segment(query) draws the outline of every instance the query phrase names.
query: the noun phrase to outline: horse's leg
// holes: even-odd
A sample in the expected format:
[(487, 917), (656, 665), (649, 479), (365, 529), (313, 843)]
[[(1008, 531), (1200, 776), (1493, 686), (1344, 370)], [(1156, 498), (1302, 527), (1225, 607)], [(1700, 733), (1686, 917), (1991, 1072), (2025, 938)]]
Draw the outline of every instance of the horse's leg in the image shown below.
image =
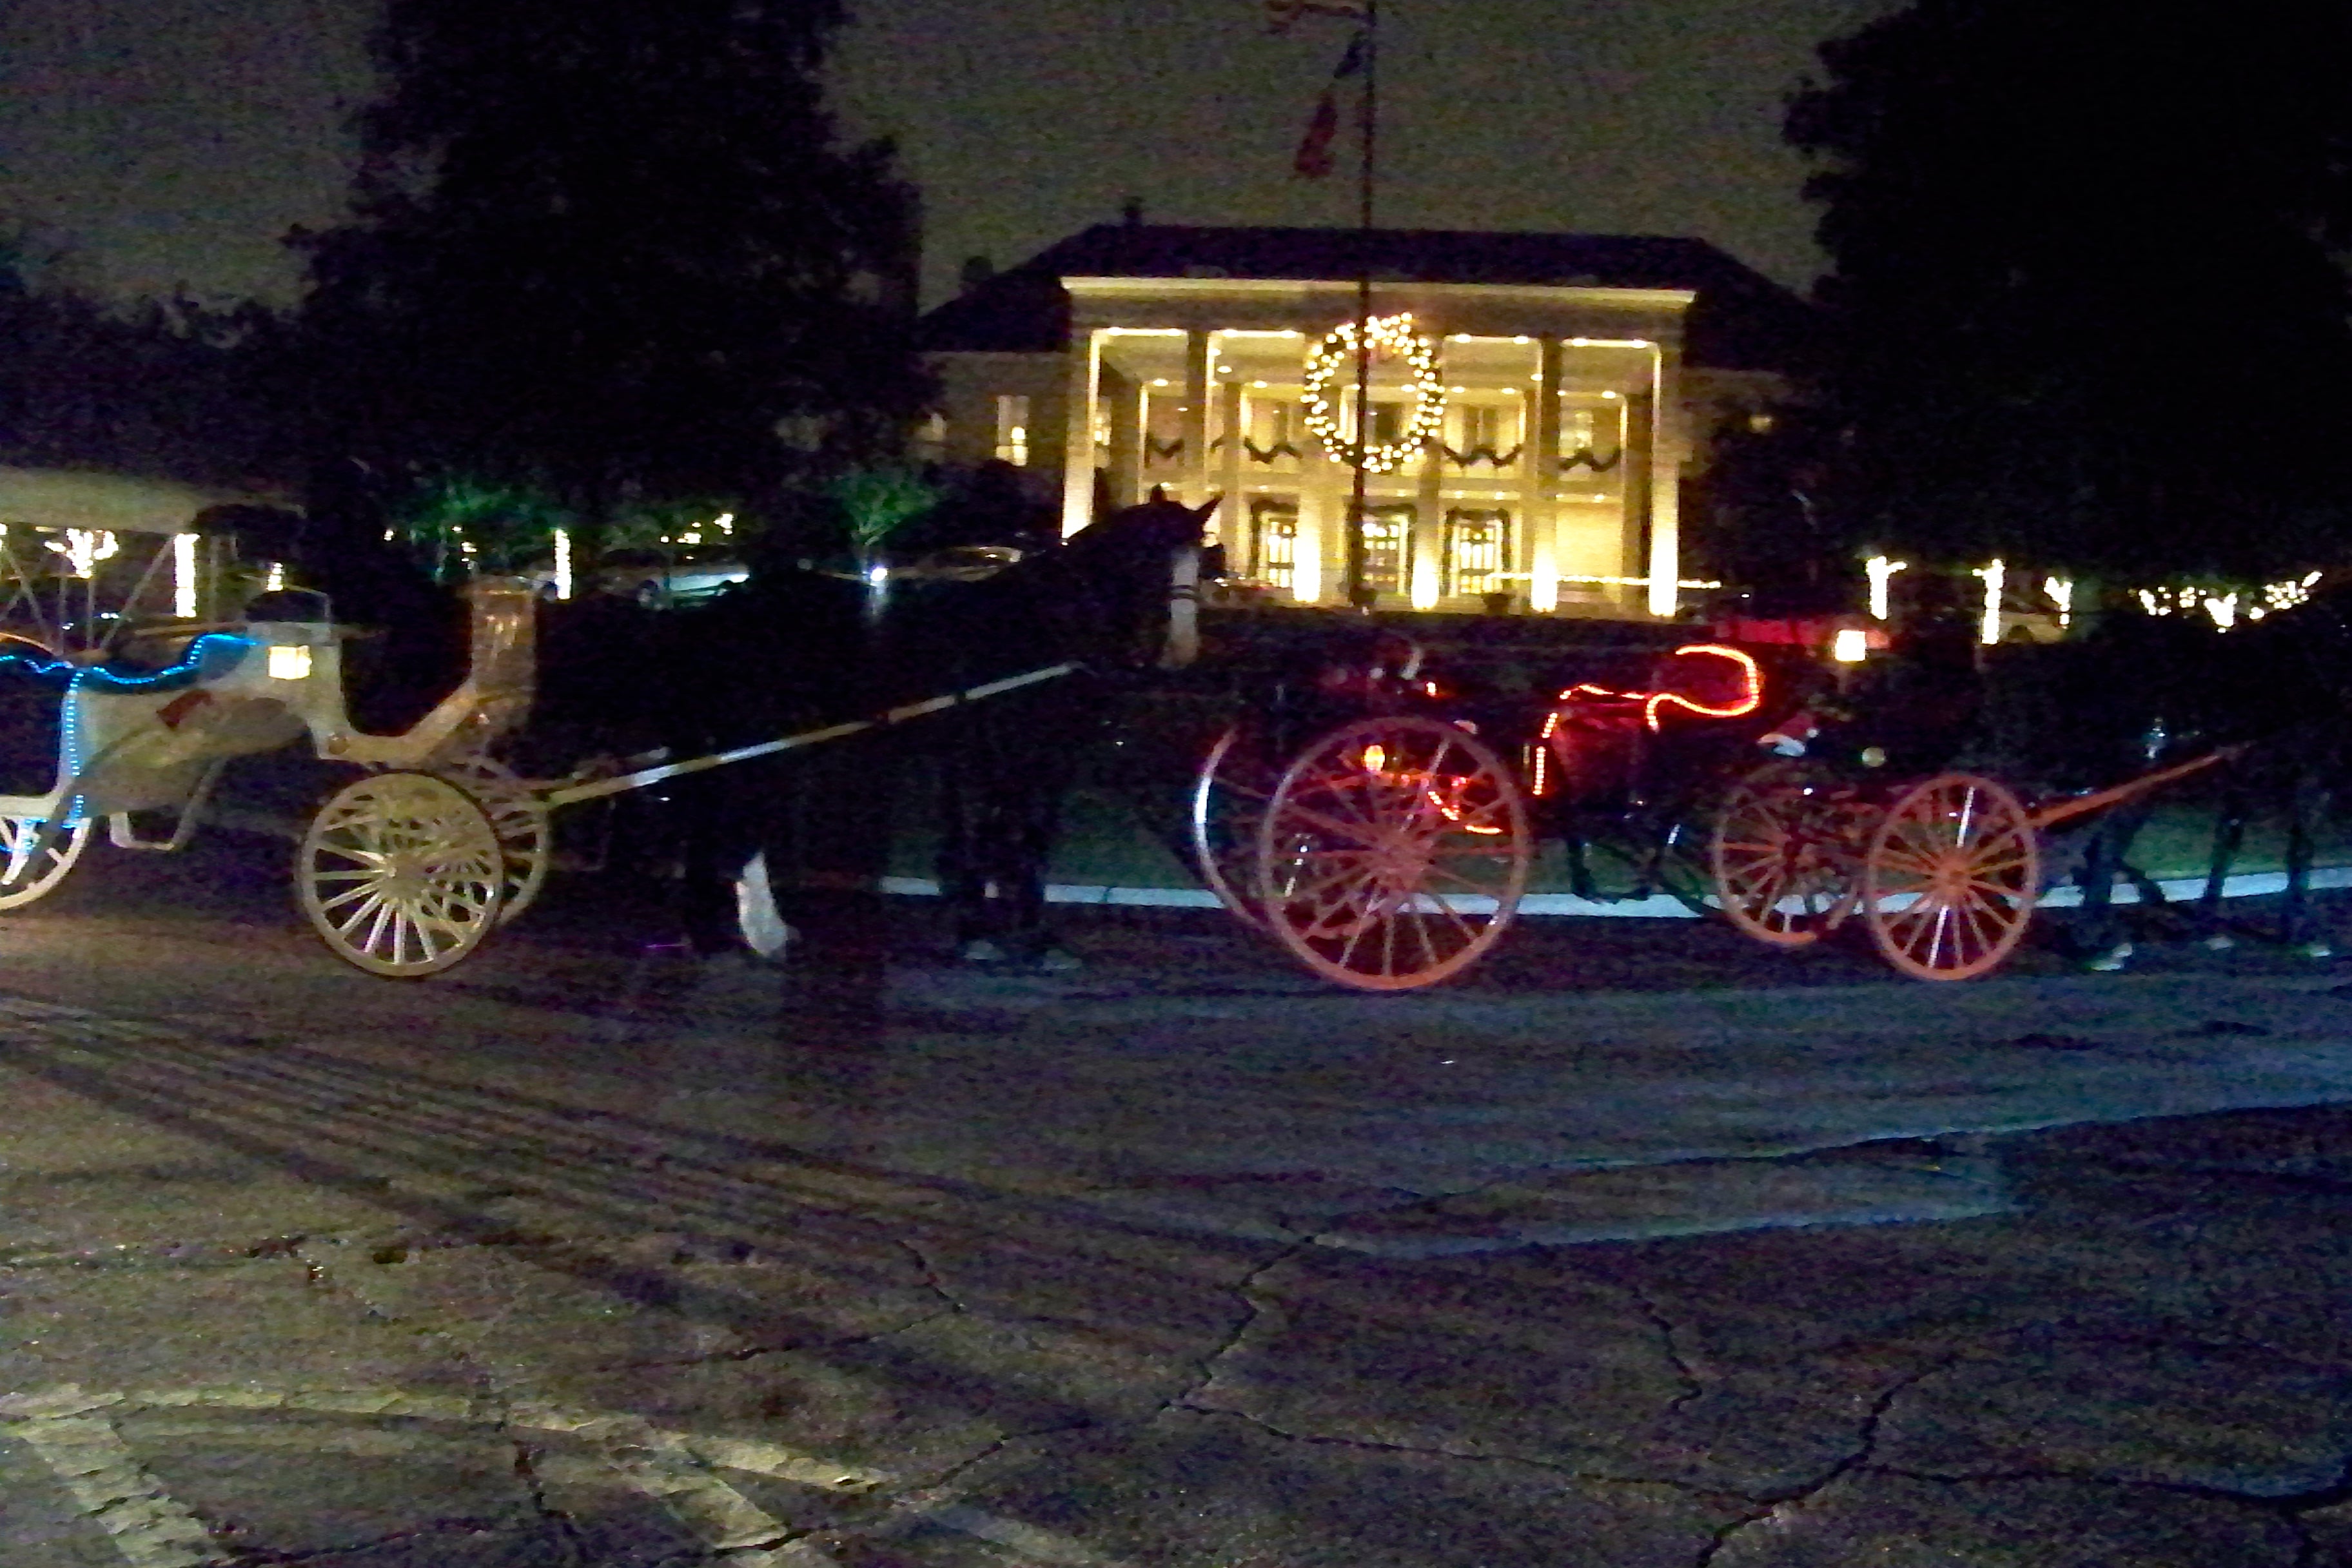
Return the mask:
[(2242, 778), (2225, 780), (2217, 803), (2211, 859), (2206, 883), (2199, 900), (2197, 921), (2206, 947), (2219, 951), (2235, 946), (2234, 939), (2224, 928), (2221, 910), (2227, 878), (2242, 847), (2249, 809), (2250, 789)]
[(959, 957), (970, 963), (999, 963), (1007, 956), (995, 936), (990, 906), (991, 876), (984, 781), (974, 776), (976, 763), (968, 735), (951, 732), (929, 752), (937, 769), (940, 841), (934, 869), (953, 932), (954, 946)]
[(1049, 922), (1045, 889), (1053, 852), (1059, 836), (1060, 813), (1070, 784), (1066, 764), (1059, 760), (1010, 783), (1018, 794), (1007, 800), (1003, 826), (1007, 833), (1008, 921), (1023, 957), (1046, 970), (1066, 971), (1081, 967), (1080, 962), (1058, 942)]
[(742, 799), (712, 775), (682, 780), (673, 797), (681, 823), (678, 903), (687, 948), (698, 958), (738, 951), (742, 945), (737, 902), (737, 880), (755, 851), (740, 816)]
[(2112, 812), (2090, 827), (2075, 875), (2082, 893), (2081, 941), (2085, 952), (2084, 966), (2093, 972), (2108, 973), (2123, 970), (2134, 952), (2114, 905), (2114, 883), (2126, 849), (2144, 814), (2128, 807)]
[(2281, 910), (2280, 939), (2284, 944), (2309, 958), (2333, 957), (2332, 943), (2311, 934), (2307, 893), (2317, 823), (2325, 817), (2333, 792), (2317, 768), (2307, 765), (2300, 767), (2289, 793), (2288, 828), (2285, 848), (2286, 886)]

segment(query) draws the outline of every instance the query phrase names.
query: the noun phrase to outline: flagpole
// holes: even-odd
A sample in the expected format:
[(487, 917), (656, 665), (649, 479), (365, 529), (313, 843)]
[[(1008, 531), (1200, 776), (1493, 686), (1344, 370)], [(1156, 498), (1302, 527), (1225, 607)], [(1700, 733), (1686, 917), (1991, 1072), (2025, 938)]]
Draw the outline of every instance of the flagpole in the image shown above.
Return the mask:
[(1373, 595), (1368, 585), (1367, 491), (1370, 421), (1369, 378), (1374, 214), (1374, 176), (1377, 143), (1378, 0), (1364, 0), (1363, 98), (1360, 126), (1359, 230), (1356, 329), (1356, 402), (1355, 443), (1349, 524), (1347, 538), (1346, 578), (1349, 601), (1361, 613), (1370, 614)]

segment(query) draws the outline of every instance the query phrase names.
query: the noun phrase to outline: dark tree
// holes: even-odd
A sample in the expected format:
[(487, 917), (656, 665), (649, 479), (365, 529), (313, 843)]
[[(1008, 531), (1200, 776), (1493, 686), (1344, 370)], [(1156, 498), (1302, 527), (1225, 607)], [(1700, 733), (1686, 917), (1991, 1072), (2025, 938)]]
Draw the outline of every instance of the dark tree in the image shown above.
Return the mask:
[(2352, 216), (2352, 10), (2338, 0), (2192, 0), (2156, 9), (2119, 0), (1920, 0), (1819, 52), (1826, 78), (1794, 97), (1786, 135), (1818, 163), (1808, 187), (1834, 268), (1819, 288), (1839, 338), (1825, 399), (1846, 431), (1836, 494), (1849, 528), (1925, 559), (1979, 561), (1991, 554), (2146, 580), (2175, 572), (2250, 576), (2334, 558), (2352, 533), (2352, 336), (2342, 255)]
[(257, 304), (213, 309), (182, 298), (116, 308), (66, 289), (34, 287), (20, 246), (0, 241), (0, 462), (30, 467), (89, 468), (231, 485), (280, 482), (294, 477), (299, 467), (298, 437), (289, 410), (283, 321)]
[(393, 0), (372, 46), (387, 90), (360, 119), (362, 154), (350, 224), (295, 241), (308, 251), (312, 288), (303, 310), (333, 450), (384, 472), (419, 462), (484, 478), (546, 482), (593, 521), (628, 496), (753, 489), (792, 461), (779, 426), (822, 429), (826, 446), (848, 454), (887, 446), (923, 395), (910, 336), (914, 205), (884, 143), (840, 149), (815, 75), (841, 8), (829, 0)]

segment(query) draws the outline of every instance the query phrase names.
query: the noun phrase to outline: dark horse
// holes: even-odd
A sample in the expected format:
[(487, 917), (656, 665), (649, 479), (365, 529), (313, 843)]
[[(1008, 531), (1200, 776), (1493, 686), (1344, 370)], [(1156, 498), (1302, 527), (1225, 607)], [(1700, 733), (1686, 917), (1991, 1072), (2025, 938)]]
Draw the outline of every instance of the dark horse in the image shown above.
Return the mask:
[[(1044, 880), (1064, 798), (1123, 672), (1190, 658), (1192, 584), (1204, 523), (1217, 502), (1190, 509), (1156, 496), (978, 582), (867, 583), (806, 570), (759, 574), (703, 606), (662, 614), (607, 604), (553, 617), (543, 644), (538, 729), (568, 733), (567, 749), (627, 752), (658, 747), (675, 758), (704, 756), (824, 727), (897, 714), (899, 721), (801, 752), (720, 767), (663, 785), (677, 822), (686, 936), (697, 953), (773, 948), (783, 931), (762, 906), (761, 889), (840, 849), (844, 837), (869, 841), (862, 868), (878, 870), (887, 814), (875, 806), (909, 763), (936, 777), (940, 801), (937, 870), (965, 959), (1052, 967), (1066, 963), (1047, 926)], [(1055, 670), (1054, 675), (936, 708), (933, 700)]]
[[(2135, 607), (2111, 607), (2087, 638), (2046, 647), (2000, 650), (1993, 656), (1986, 703), (1988, 766), (2024, 780), (2043, 796), (2088, 791), (2193, 758), (2226, 752), (2210, 786), (2219, 810), (2210, 869), (2192, 924), (2216, 945), (2227, 945), (2219, 901), (2248, 823), (2258, 815), (2276, 815), (2285, 826), (2285, 885), (2276, 940), (2324, 957), (2327, 944), (2313, 942), (2306, 893), (2317, 821), (2328, 807), (2344, 764), (2352, 702), (2352, 606), (2340, 590), (2223, 632), (2198, 617), (2147, 616)], [(2120, 969), (2132, 952), (2126, 932), (2111, 905), (2115, 881), (2130, 880), (2144, 903), (2162, 903), (2162, 890), (2128, 863), (2131, 844), (2159, 802), (2152, 793), (2108, 807), (2070, 837), (2084, 902), (2076, 937), (2092, 968)]]

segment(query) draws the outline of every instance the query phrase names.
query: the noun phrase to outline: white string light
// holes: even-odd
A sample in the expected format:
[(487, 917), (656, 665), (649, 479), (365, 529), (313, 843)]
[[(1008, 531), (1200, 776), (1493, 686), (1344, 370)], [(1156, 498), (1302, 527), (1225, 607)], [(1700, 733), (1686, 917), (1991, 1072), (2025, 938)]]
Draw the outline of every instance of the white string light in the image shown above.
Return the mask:
[(199, 614), (197, 571), (197, 535), (183, 531), (173, 536), (174, 617), (185, 620), (194, 620)]
[(1980, 626), (1980, 640), (1987, 645), (1996, 645), (2000, 639), (2000, 610), (2006, 574), (2005, 563), (1998, 557), (1981, 568), (1974, 569), (1972, 574), (1984, 581), (1982, 616)]
[(2061, 578), (2053, 575), (2046, 578), (2042, 586), (2044, 594), (2057, 605), (2059, 625), (2063, 631), (2071, 626), (2071, 609), (2074, 585), (2071, 579)]
[(1885, 621), (1890, 617), (1891, 608), (1889, 585), (1892, 575), (1907, 569), (1908, 563), (1893, 561), (1882, 554), (1871, 557), (1864, 563), (1869, 580), (1869, 609), (1873, 618)]
[(92, 576), (96, 563), (117, 554), (120, 547), (114, 533), (109, 531), (65, 530), (65, 539), (46, 541), (47, 548), (66, 557), (75, 577), (87, 579)]
[[(1377, 446), (1348, 440), (1340, 430), (1330, 395), (1331, 384), (1357, 355), (1357, 330), (1355, 322), (1344, 322), (1328, 332), (1307, 360), (1302, 388), (1306, 424), (1334, 459), (1372, 473), (1391, 472), (1411, 458), (1441, 429), (1446, 402), (1435, 342), (1415, 332), (1411, 312), (1371, 318), (1364, 324), (1367, 356), (1402, 358), (1413, 379), (1413, 411), (1399, 439)], [(1369, 409), (1357, 409), (1358, 435), (1367, 434)]]

